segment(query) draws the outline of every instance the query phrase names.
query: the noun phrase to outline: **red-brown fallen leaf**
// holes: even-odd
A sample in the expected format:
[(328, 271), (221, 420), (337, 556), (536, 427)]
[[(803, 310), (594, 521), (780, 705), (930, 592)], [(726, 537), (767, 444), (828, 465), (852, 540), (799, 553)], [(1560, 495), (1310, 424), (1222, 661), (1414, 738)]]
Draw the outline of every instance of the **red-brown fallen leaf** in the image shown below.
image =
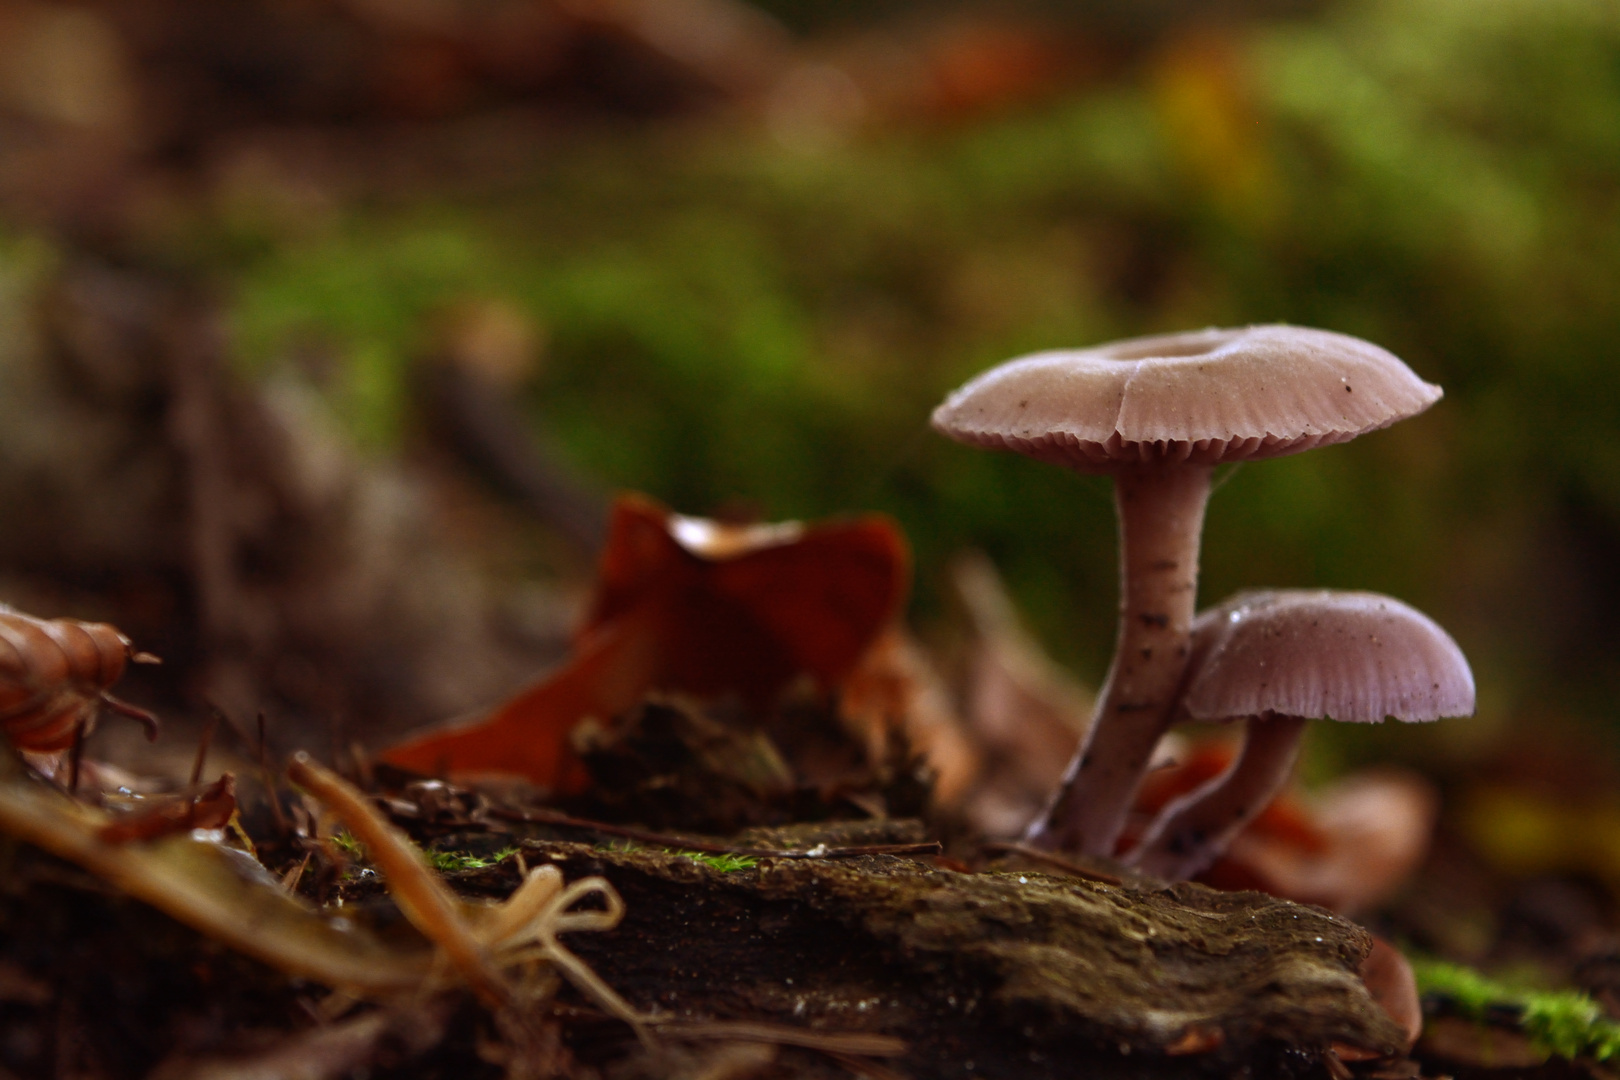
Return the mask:
[[(1232, 742), (1212, 740), (1193, 746), (1179, 762), (1148, 774), (1136, 795), (1133, 818), (1140, 823), (1148, 821), (1173, 799), (1191, 791), (1222, 773), (1235, 758), (1236, 746)], [(1314, 823), (1309, 811), (1294, 792), (1285, 790), (1248, 826), (1243, 835), (1258, 834), (1274, 842), (1308, 854), (1317, 854), (1327, 851), (1328, 839)], [(1197, 879), (1218, 888), (1232, 890), (1266, 888), (1248, 868), (1224, 856)], [(1126, 847), (1136, 838), (1127, 834)]]
[(1084, 57), (1075, 56), (1075, 44), (1056, 37), (1051, 27), (1010, 23), (972, 22), (949, 28), (937, 36), (926, 56), (933, 92), (928, 103), (936, 116), (957, 118), (1035, 100), (1053, 93)]
[(938, 805), (954, 806), (974, 779), (979, 766), (978, 757), (950, 700), (950, 695), (921, 646), (897, 623), (885, 628), (842, 683), (839, 704), (841, 718), (865, 743), (868, 760), (881, 764), (887, 757), (891, 735), (900, 733), (908, 750), (924, 761), (933, 775), (932, 796)]
[(1431, 782), (1412, 772), (1386, 767), (1355, 773), (1322, 790), (1311, 802), (1311, 823), (1326, 842), (1320, 853), (1309, 852), (1270, 837), (1246, 831), (1234, 840), (1226, 858), (1249, 869), (1265, 891), (1302, 902), (1317, 904), (1352, 917), (1379, 904), (1413, 872), (1426, 854), (1438, 813), (1438, 797)]
[(1186, 1028), (1179, 1038), (1166, 1047), (1164, 1053), (1169, 1056), (1182, 1056), (1206, 1053), (1219, 1048), (1225, 1041), (1224, 1031), (1218, 1027), (1194, 1024)]
[(896, 619), (909, 583), (909, 553), (901, 533), (887, 518), (871, 517), (813, 525), (737, 526), (677, 515), (646, 497), (626, 494), (615, 503), (594, 597), (568, 663), (471, 726), (427, 733), (383, 753), (383, 761), (425, 773), (514, 773), (560, 793), (582, 791), (588, 778), (568, 742), (569, 731), (586, 716), (607, 722), (654, 689), (706, 697), (736, 694), (758, 712), (769, 706), (789, 683), (804, 675), (829, 692), (841, 683), (884, 628)]
[(11, 745), (21, 751), (50, 752), (68, 749), (92, 730), (101, 707), (141, 721), (151, 739), (156, 737), (158, 720), (152, 713), (112, 697), (108, 689), (121, 678), (129, 661), (158, 663), (157, 658), (135, 650), (133, 643), (113, 626), (70, 619), (41, 619), (0, 604), (0, 726)]
[[(1253, 889), (1353, 915), (1372, 906), (1399, 885), (1421, 860), (1433, 829), (1436, 801), (1432, 785), (1412, 774), (1391, 768), (1356, 773), (1334, 784), (1307, 803), (1293, 790), (1285, 790), (1233, 841), (1227, 852), (1195, 880), (1223, 890)], [(1149, 774), (1138, 793), (1133, 819), (1144, 823), (1172, 799), (1194, 789), (1224, 771), (1236, 749), (1228, 742), (1207, 742), (1190, 750), (1181, 763)]]
[(993, 564), (981, 554), (967, 554), (954, 561), (951, 576), (973, 629), (963, 706), (966, 738), (975, 757), (972, 780), (953, 791), (936, 786), (935, 797), (941, 808), (959, 813), (970, 826), (990, 837), (1017, 837), (1044, 808), (1086, 732), (1093, 706), (1093, 694), (1049, 658), (1024, 625)]
[(168, 797), (154, 797), (150, 805), (142, 807), (102, 827), (96, 835), (109, 845), (151, 840), (196, 829), (219, 829), (228, 824), (237, 809), (234, 774), (225, 771), (215, 782), (188, 796)]
[(1414, 971), (1404, 956), (1396, 947), (1380, 936), (1373, 935), (1373, 948), (1360, 966), (1359, 972), (1373, 1000), (1400, 1026), (1407, 1038), (1402, 1050), (1410, 1050), (1423, 1032), (1423, 1015)]
[(882, 628), (896, 617), (909, 583), (909, 553), (897, 528), (887, 519), (873, 517), (815, 525), (738, 526), (675, 515), (644, 497), (624, 496), (614, 507), (596, 594), (582, 631), (583, 636), (650, 609), (658, 611), (658, 644), (651, 681), (653, 687), (703, 695), (736, 692), (760, 709), (769, 705), (786, 684), (803, 672), (830, 689), (848, 673)]

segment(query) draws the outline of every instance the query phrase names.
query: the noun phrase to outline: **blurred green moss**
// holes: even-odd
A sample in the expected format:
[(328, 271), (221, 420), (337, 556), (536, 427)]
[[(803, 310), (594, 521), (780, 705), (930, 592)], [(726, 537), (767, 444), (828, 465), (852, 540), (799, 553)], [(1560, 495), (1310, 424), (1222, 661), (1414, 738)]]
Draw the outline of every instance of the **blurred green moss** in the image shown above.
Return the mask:
[(925, 432), (929, 409), (968, 374), (1022, 351), (1212, 324), (1287, 320), (1362, 335), (1393, 350), (1448, 394), (1428, 415), (1354, 444), (1242, 468), (1214, 500), (1206, 539), (1205, 600), (1248, 585), (1325, 585), (1389, 590), (1432, 612), (1464, 643), (1489, 701), (1603, 713), (1620, 668), (1604, 609), (1620, 584), (1606, 558), (1620, 545), (1620, 371), (1620, 8), (1593, 0), (1406, 0), (1340, 5), (1322, 17), (1171, 43), (1114, 83), (969, 127), (875, 131), (810, 151), (789, 151), (752, 132), (684, 130), (581, 145), (522, 190), (465, 203), (351, 211), (323, 230), (242, 250), (231, 270), (243, 362), (260, 368), (301, 356), (329, 366), (326, 388), (362, 443), (386, 451), (409, 425), (408, 369), (429, 348), (435, 315), (464, 297), (497, 297), (530, 313), (550, 339), (544, 366), (526, 390), (526, 408), (579, 470), (609, 486), (640, 488), (694, 513), (743, 499), (775, 518), (877, 508), (899, 516), (919, 550), (919, 614), (938, 610), (943, 560), (969, 544), (992, 554), (1056, 654), (1095, 678), (1112, 642), (1114, 524), (1106, 482), (951, 445)]
[(1572, 1060), (1583, 1057), (1607, 1062), (1620, 1053), (1620, 1025), (1605, 1015), (1602, 1007), (1587, 994), (1572, 990), (1554, 990), (1494, 980), (1470, 968), (1434, 960), (1418, 959), (1412, 965), (1420, 994), (1443, 1001), (1449, 1009), (1481, 1024), (1493, 1018), (1514, 1017), (1519, 1028), (1540, 1050)]

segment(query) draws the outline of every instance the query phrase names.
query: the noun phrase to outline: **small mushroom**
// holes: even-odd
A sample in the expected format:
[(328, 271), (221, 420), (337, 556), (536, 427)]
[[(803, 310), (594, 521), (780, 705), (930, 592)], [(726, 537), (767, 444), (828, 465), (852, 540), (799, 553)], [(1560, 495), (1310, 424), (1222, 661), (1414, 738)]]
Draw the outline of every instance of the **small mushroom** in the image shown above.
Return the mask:
[(1420, 381), (1398, 358), (1372, 344), (1344, 335), (1283, 324), (1132, 339), (1084, 350), (1044, 352), (1011, 361), (971, 379), (934, 411), (931, 424), (943, 435), (979, 447), (1009, 450), (1083, 472), (1114, 475), (1120, 524), (1121, 600), (1116, 652), (1088, 734), (1045, 815), (1030, 828), (1030, 843), (1096, 855), (1111, 855), (1154, 747), (1168, 725), (1186, 666), (1195, 602), (1199, 540), (1213, 469), (1218, 463), (1274, 457), (1347, 440), (1421, 412), (1441, 396), (1440, 388)]
[(1129, 859), (1143, 871), (1171, 880), (1187, 879), (1205, 869), (1281, 789), (1293, 767), (1305, 723), (1312, 718), (1369, 723), (1391, 718), (1411, 722), (1472, 714), (1476, 693), (1470, 667), (1454, 640), (1427, 616), (1393, 598), (1367, 592), (1275, 590), (1243, 592), (1198, 616), (1193, 628), (1193, 654), (1179, 711), (1186, 719), (1209, 721), (1247, 720), (1245, 746), (1227, 771), (1163, 808)]

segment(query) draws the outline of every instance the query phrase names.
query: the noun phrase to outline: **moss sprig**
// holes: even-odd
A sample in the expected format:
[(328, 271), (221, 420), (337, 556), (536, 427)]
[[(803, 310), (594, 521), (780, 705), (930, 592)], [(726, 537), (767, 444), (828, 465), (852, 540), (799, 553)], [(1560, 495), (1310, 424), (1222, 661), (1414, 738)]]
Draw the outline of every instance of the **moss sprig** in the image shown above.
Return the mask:
[(1421, 995), (1443, 998), (1456, 1013), (1477, 1022), (1510, 1022), (1517, 1026), (1537, 1047), (1569, 1059), (1585, 1057), (1604, 1062), (1620, 1056), (1620, 1023), (1608, 1018), (1595, 1000), (1580, 991), (1539, 989), (1500, 982), (1464, 966), (1429, 960), (1418, 960), (1413, 965)]

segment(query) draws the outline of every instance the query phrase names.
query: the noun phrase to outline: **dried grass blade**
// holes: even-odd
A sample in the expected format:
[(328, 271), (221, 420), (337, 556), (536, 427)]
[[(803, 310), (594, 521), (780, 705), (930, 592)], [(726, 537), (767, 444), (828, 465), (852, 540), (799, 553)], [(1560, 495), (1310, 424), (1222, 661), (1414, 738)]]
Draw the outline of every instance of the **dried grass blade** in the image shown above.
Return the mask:
[(287, 769), (289, 779), (329, 807), (365, 847), (374, 863), (382, 872), (401, 911), (421, 933), (440, 947), (450, 962), (480, 997), (493, 1007), (505, 1007), (512, 1002), (512, 989), (494, 966), (491, 959), (460, 914), (459, 903), (407, 837), (384, 819), (360, 792), (336, 774), (301, 753), (294, 756)]
[(390, 949), (359, 929), (339, 929), (279, 890), (250, 881), (233, 862), (232, 854), (210, 843), (193, 840), (189, 835), (173, 836), (148, 844), (108, 844), (97, 835), (111, 821), (104, 813), (67, 800), (55, 792), (21, 778), (0, 782), (0, 831), (88, 869), (117, 888), (230, 947), (286, 972), (365, 996), (383, 996), (418, 990), (428, 977), (430, 956), (424, 951), (413, 954)]

